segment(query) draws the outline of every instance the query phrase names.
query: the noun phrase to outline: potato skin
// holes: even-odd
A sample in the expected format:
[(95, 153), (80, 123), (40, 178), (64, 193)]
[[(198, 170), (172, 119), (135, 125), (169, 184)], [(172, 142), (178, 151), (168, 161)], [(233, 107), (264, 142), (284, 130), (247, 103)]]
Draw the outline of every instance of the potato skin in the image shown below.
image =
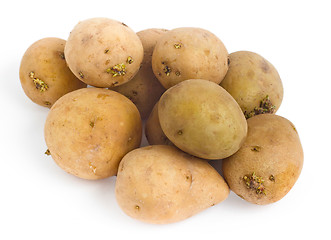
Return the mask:
[(275, 113), (280, 106), (283, 98), (283, 87), (282, 82), (278, 73), (274, 66), (263, 57), (255, 53), (247, 51), (240, 51), (229, 54), (229, 69), (224, 79), (220, 85), (232, 95), (232, 96), (238, 103), (247, 118), (256, 114), (257, 115), (259, 111), (254, 111), (255, 108), (259, 108), (262, 101), (268, 96), (270, 103), (274, 108), (266, 111), (269, 113)]
[(78, 78), (87, 84), (98, 87), (108, 87), (120, 85), (130, 80), (138, 71), (143, 58), (143, 48), (140, 40), (136, 34), (127, 26), (120, 22), (106, 18), (92, 18), (78, 23), (71, 32), (65, 48), (65, 54), (69, 67)]
[(247, 133), (247, 125), (246, 120), (239, 106), (233, 98), (220, 86), (212, 82), (204, 80), (195, 79), (193, 80), (187, 80), (180, 83), (167, 90), (162, 96), (158, 105), (158, 112), (161, 128), (170, 141), (183, 151), (198, 157), (206, 159), (221, 159), (229, 156), (233, 154), (240, 148), (243, 143)]
[(119, 93), (106, 89), (90, 88), (86, 88), (69, 93), (58, 100), (53, 106), (48, 114), (44, 130), (46, 143), (53, 159), (60, 167), (69, 173), (84, 179), (100, 179), (116, 175), (119, 162), (126, 153), (140, 146), (142, 130), (142, 126), (140, 116), (138, 111), (134, 104), (128, 99)]
[(158, 114), (158, 102), (157, 102), (154, 107), (151, 113), (146, 122), (145, 129), (145, 133), (147, 140), (150, 145), (170, 145), (174, 146), (174, 145), (167, 137), (164, 133), (161, 127)]
[[(65, 40), (57, 38), (44, 38), (35, 42), (27, 49), (22, 58), (19, 71), (19, 75), (22, 87), (26, 95), (35, 103), (42, 106), (50, 108), (58, 99), (67, 93), (78, 89), (86, 87), (86, 84), (77, 79), (67, 66), (64, 55), (64, 49), (66, 42)], [(46, 85), (42, 86), (39, 81), (43, 81)]]
[(141, 148), (132, 151), (125, 156), (120, 164), (116, 182), (115, 191), (117, 202), (124, 212), (131, 217), (148, 223), (161, 224), (171, 223), (183, 220), (195, 214), (226, 199), (229, 193), (229, 189), (223, 178), (218, 174), (216, 170), (205, 161), (186, 154), (171, 146), (154, 145)]
[(203, 79), (214, 82), (219, 84), (223, 79), (228, 69), (228, 53), (224, 45), (220, 39), (210, 32), (206, 30), (198, 28), (179, 28), (169, 31), (160, 38), (154, 50), (152, 60), (152, 67), (155, 75), (166, 89), (182, 81), (189, 79)]
[[(249, 202), (256, 204), (269, 204), (278, 201), (286, 195), (294, 185), (300, 174), (303, 164), (303, 151), (298, 134), (293, 124), (288, 120), (282, 117), (271, 114), (264, 114), (255, 116), (247, 120), (248, 124), (248, 134), (245, 143), (238, 152), (223, 161), (222, 167), (224, 176), (232, 191), (242, 198)], [(256, 181), (251, 182), (253, 173), (257, 179), (260, 178), (264, 181), (259, 192)], [(250, 178), (245, 180), (245, 176)]]
[(137, 107), (141, 115), (142, 119), (147, 118), (156, 102), (158, 101), (165, 89), (160, 83), (153, 73), (151, 62), (152, 60), (152, 54), (157, 41), (167, 30), (163, 29), (154, 29), (148, 29), (138, 32), (137, 34), (141, 41), (144, 49), (144, 58), (140, 69), (133, 79), (126, 83), (122, 85), (112, 88), (111, 89), (120, 93), (128, 97)]

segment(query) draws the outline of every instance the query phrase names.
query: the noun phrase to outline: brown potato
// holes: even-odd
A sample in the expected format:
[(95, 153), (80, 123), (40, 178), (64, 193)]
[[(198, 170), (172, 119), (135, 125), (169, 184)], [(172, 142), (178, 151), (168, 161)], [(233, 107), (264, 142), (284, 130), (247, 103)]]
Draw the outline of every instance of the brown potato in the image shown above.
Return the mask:
[(99, 179), (109, 177), (115, 175), (120, 161), (126, 153), (140, 146), (142, 131), (142, 126), (139, 113), (135, 105), (128, 99), (119, 93), (106, 89), (90, 88), (86, 88), (69, 93), (58, 100), (53, 106), (48, 114), (45, 126), (45, 140), (52, 157), (57, 164), (67, 172), (84, 179)]
[(278, 201), (286, 195), (294, 185), (300, 174), (303, 164), (303, 151), (297, 131), (293, 124), (285, 118), (270, 114), (263, 114), (248, 119), (248, 134), (245, 143), (238, 152), (228, 158), (223, 160), (223, 174), (232, 191), (245, 200), (257, 204), (269, 204)]
[(157, 102), (162, 94), (166, 89), (163, 87), (155, 76), (153, 72), (151, 63), (153, 50), (158, 40), (167, 30), (163, 29), (148, 29), (138, 32), (137, 34), (141, 41), (144, 49), (144, 58), (140, 69), (133, 79), (126, 83), (122, 85), (112, 88), (111, 89), (120, 93), (124, 95), (130, 99), (137, 107), (141, 115), (142, 119), (147, 118), (156, 102)]
[(169, 88), (182, 81), (189, 79), (203, 79), (214, 82), (219, 84), (223, 79), (228, 69), (228, 53), (224, 45), (220, 39), (210, 32), (206, 30), (198, 28), (178, 28), (169, 31), (160, 38), (154, 50), (152, 60), (152, 65), (154, 73), (164, 87)]
[(65, 40), (57, 38), (44, 38), (33, 43), (27, 50), (22, 58), (19, 73), (21, 84), (26, 95), (36, 104), (50, 108), (58, 99), (67, 93), (78, 89), (86, 87), (86, 84), (77, 79), (67, 66), (64, 55), (64, 49), (66, 42)]
[(145, 129), (145, 133), (147, 140), (150, 145), (173, 145), (173, 144), (167, 137), (164, 133), (161, 127), (158, 114), (158, 102), (157, 102), (154, 107), (149, 117), (146, 122)]
[(131, 80), (138, 71), (143, 58), (143, 48), (139, 37), (127, 26), (120, 22), (106, 18), (92, 18), (78, 23), (71, 32), (65, 48), (65, 54), (68, 65), (74, 74), (84, 82), (90, 85), (98, 87), (108, 87), (120, 85)]
[(160, 124), (163, 131), (170, 141), (183, 151), (198, 157), (206, 159), (221, 159), (229, 156), (235, 153), (240, 148), (244, 141), (247, 133), (247, 125), (246, 120), (239, 106), (233, 98), (220, 86), (212, 82), (198, 79), (187, 80), (180, 83), (167, 90), (162, 96), (158, 105), (158, 112)]
[(224, 79), (220, 85), (232, 95), (232, 96), (238, 103), (244, 113), (246, 118), (252, 117), (252, 116), (265, 113), (275, 113), (280, 106), (283, 96), (283, 86), (279, 74), (273, 65), (261, 56), (255, 53), (247, 51), (240, 51), (229, 54), (229, 69)]
[(117, 202), (124, 212), (129, 216), (145, 222), (157, 224), (173, 223), (187, 218), (226, 199), (229, 193), (228, 186), (220, 175), (207, 162), (184, 153), (172, 146), (158, 145), (154, 145), (134, 150), (127, 154), (120, 163), (116, 181), (115, 191)]

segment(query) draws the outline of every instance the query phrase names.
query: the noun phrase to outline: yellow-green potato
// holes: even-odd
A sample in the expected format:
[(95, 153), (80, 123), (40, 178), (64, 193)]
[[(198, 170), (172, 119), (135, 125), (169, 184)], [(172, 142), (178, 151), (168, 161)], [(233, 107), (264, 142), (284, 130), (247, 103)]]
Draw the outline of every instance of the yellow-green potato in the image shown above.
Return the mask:
[(223, 174), (231, 190), (246, 201), (256, 204), (269, 204), (278, 201), (286, 195), (294, 185), (300, 174), (303, 164), (303, 151), (297, 131), (293, 124), (288, 120), (282, 117), (271, 114), (258, 115), (248, 119), (248, 132), (246, 140), (244, 144), (238, 152), (228, 158), (223, 160)]
[(229, 54), (229, 69), (224, 79), (220, 85), (232, 95), (232, 96), (238, 103), (244, 113), (246, 118), (249, 118), (255, 115), (267, 113), (274, 113), (277, 111), (281, 104), (283, 96), (283, 86), (279, 74), (273, 65), (261, 56), (255, 53), (247, 51), (240, 51)]
[(178, 28), (169, 31), (160, 38), (154, 50), (152, 60), (152, 66), (154, 73), (164, 87), (169, 88), (182, 81), (189, 79), (203, 79), (217, 83), (220, 83), (223, 79), (228, 69), (228, 53), (224, 45), (220, 39), (210, 32), (206, 30), (198, 28)]
[(167, 90), (162, 96), (158, 105), (158, 112), (160, 124), (163, 131), (170, 141), (183, 151), (198, 157), (206, 159), (221, 159), (229, 156), (235, 153), (240, 148), (244, 141), (247, 133), (247, 125), (246, 120), (239, 106), (233, 98), (220, 86), (212, 82), (198, 79), (187, 80), (180, 83)]
[(116, 198), (119, 205), (124, 212), (131, 217), (148, 223), (161, 224), (171, 223), (183, 220), (192, 216), (226, 199), (229, 193), (229, 189), (223, 178), (205, 161), (186, 154), (172, 146), (160, 145), (154, 145), (134, 150), (127, 154), (122, 160), (120, 164), (117, 176), (115, 190)]
[(154, 107), (151, 113), (146, 122), (145, 129), (145, 133), (147, 140), (150, 145), (174, 145), (171, 142), (164, 133), (161, 127), (158, 114), (158, 102), (157, 102)]
[(111, 90), (95, 88), (86, 88), (71, 92), (60, 98), (52, 107), (47, 117), (44, 131), (46, 143), (50, 153), (55, 162), (63, 169), (69, 173), (81, 178), (94, 180), (109, 177), (116, 174), (120, 160), (128, 152), (140, 146), (142, 131), (142, 126), (139, 113), (135, 105), (128, 99), (124, 96)]
[(86, 87), (86, 84), (77, 79), (73, 73), (71, 72), (66, 63), (64, 53), (64, 49), (66, 42), (65, 40), (57, 38), (44, 38), (33, 43), (26, 51), (22, 58), (19, 71), (19, 75), (22, 87), (26, 95), (36, 104), (50, 108), (59, 98), (69, 92)]
[(130, 80), (138, 71), (143, 58), (143, 48), (139, 37), (126, 25), (120, 22), (106, 18), (92, 18), (78, 23), (71, 32), (65, 47), (65, 54), (68, 65), (74, 74), (84, 82), (90, 85), (98, 87), (108, 87), (120, 85)]
[(144, 58), (140, 69), (133, 79), (126, 83), (117, 87), (111, 88), (114, 90), (128, 97), (137, 107), (143, 119), (147, 118), (153, 107), (160, 97), (165, 90), (165, 88), (163, 87), (155, 76), (153, 72), (151, 63), (153, 50), (158, 40), (167, 30), (163, 29), (148, 29), (138, 32), (137, 34), (141, 41), (144, 49)]

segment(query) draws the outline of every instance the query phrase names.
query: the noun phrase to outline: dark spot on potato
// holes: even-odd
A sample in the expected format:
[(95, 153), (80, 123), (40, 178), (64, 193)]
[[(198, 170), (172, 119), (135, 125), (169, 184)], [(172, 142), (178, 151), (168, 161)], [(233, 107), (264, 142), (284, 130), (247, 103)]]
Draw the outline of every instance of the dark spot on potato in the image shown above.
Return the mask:
[(160, 77), (162, 75), (159, 71), (158, 74)]
[(81, 79), (82, 78), (83, 80), (84, 76), (84, 75), (82, 71), (79, 71), (78, 73)]
[(178, 71), (176, 71), (175, 74), (176, 76), (180, 76), (182, 74)]
[(162, 65), (166, 64), (165, 61), (162, 61), (161, 63)]
[(114, 87), (120, 83), (117, 81), (116, 81), (112, 83), (113, 88)]
[(44, 154), (49, 155), (47, 156), (51, 155), (51, 153), (49, 149), (47, 149)]
[(264, 58), (261, 62), (261, 68), (264, 73), (268, 73), (270, 71), (270, 67), (266, 60)]
[(95, 124), (94, 121), (90, 121), (90, 125), (89, 123), (90, 127), (92, 127), (93, 128)]
[(139, 205), (135, 205), (135, 209), (139, 211), (140, 210), (140, 206)]
[(65, 60), (65, 57), (64, 52), (60, 52), (58, 53), (61, 59)]
[(129, 56), (126, 61), (128, 64), (132, 64), (133, 62), (133, 58), (130, 56)]
[(182, 130), (178, 130), (177, 133), (178, 135), (182, 135), (183, 133), (183, 131)]
[(105, 65), (107, 65), (111, 62), (110, 61), (109, 59), (105, 61)]
[(138, 94), (138, 92), (134, 90), (132, 90), (132, 92), (133, 96), (137, 96)]
[(126, 27), (129, 27), (124, 23), (122, 22), (121, 24)]
[(252, 146), (251, 149), (251, 151), (258, 152), (260, 152), (261, 148), (260, 146)]
[(182, 46), (182, 44), (180, 43), (175, 43), (174, 46), (175, 49), (180, 49)]
[(101, 98), (103, 101), (106, 97), (110, 97), (110, 95), (106, 94), (99, 94), (98, 93), (97, 98)]
[(52, 104), (50, 102), (46, 101), (43, 103), (47, 106), (50, 106)]
[(165, 76), (169, 76), (171, 72), (172, 71), (170, 67), (166, 66), (165, 66), (164, 70), (163, 68), (165, 74), (167, 75)]
[(270, 175), (269, 180), (273, 182), (275, 181), (275, 177), (272, 175)]
[(106, 55), (110, 50), (109, 49), (105, 49), (104, 52)]
[(264, 182), (263, 178), (256, 175), (254, 171), (253, 173), (249, 175), (245, 175), (243, 178), (244, 181), (247, 188), (255, 190), (257, 194), (262, 194), (266, 195), (265, 191)]
[(227, 61), (228, 67), (230, 64), (230, 58), (228, 56)]

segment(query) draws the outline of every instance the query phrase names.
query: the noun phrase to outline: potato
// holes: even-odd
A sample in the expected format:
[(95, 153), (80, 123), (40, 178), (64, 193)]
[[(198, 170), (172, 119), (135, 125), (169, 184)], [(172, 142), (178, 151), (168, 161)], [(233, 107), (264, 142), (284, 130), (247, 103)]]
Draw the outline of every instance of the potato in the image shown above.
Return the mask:
[(68, 65), (74, 74), (84, 82), (90, 85), (98, 87), (108, 87), (120, 85), (132, 79), (139, 69), (143, 58), (143, 48), (139, 37), (126, 25), (117, 21), (105, 18), (92, 18), (78, 23), (71, 32), (65, 47), (65, 54)]
[(120, 161), (126, 153), (140, 146), (142, 131), (142, 126), (140, 116), (136, 107), (129, 99), (118, 93), (107, 89), (89, 88), (85, 88), (69, 93), (58, 100), (53, 106), (48, 114), (45, 126), (45, 140), (52, 157), (57, 164), (67, 172), (84, 179), (101, 179), (115, 175)]
[(22, 87), (26, 95), (35, 103), (49, 108), (62, 96), (69, 92), (86, 87), (86, 84), (77, 79), (67, 66), (64, 55), (64, 47), (67, 41), (57, 38), (44, 38), (33, 43), (27, 50), (22, 58), (19, 71), (19, 75)]
[(286, 195), (294, 185), (300, 174), (303, 164), (303, 151), (297, 131), (293, 124), (285, 118), (271, 114), (258, 115), (248, 119), (248, 133), (246, 141), (240, 150), (229, 158), (223, 160), (223, 174), (232, 191), (242, 198), (249, 202), (256, 204), (269, 204), (278, 201)]
[(238, 103), (244, 113), (246, 118), (252, 117), (252, 116), (265, 113), (275, 113), (280, 106), (283, 96), (283, 86), (279, 74), (273, 65), (261, 56), (255, 53), (246, 51), (238, 51), (229, 55), (229, 69), (224, 79), (220, 85), (232, 95), (232, 96)]
[(147, 118), (156, 102), (157, 102), (162, 94), (166, 89), (163, 87), (155, 76), (153, 72), (151, 63), (153, 50), (158, 40), (167, 30), (161, 29), (148, 29), (138, 32), (137, 34), (141, 41), (144, 49), (144, 58), (140, 69), (133, 79), (125, 84), (112, 88), (112, 90), (116, 91), (128, 97), (137, 107), (143, 119)]
[(240, 148), (244, 141), (247, 133), (247, 125), (246, 120), (239, 106), (233, 98), (220, 86), (212, 82), (198, 79), (187, 80), (180, 83), (167, 90), (162, 96), (158, 105), (158, 112), (161, 128), (170, 141), (183, 151), (198, 157), (206, 159), (221, 159), (229, 156), (233, 154)]
[(164, 133), (160, 125), (158, 114), (158, 102), (157, 102), (154, 107), (149, 117), (146, 122), (145, 129), (145, 133), (147, 140), (150, 145), (174, 145), (171, 142)]
[(176, 222), (187, 218), (226, 199), (229, 193), (228, 186), (220, 175), (205, 161), (186, 154), (171, 146), (154, 145), (134, 150), (127, 154), (120, 163), (116, 181), (115, 192), (117, 201), (122, 210), (131, 217), (145, 222), (157, 224), (163, 224)]
[(228, 69), (228, 52), (220, 39), (210, 32), (206, 30), (198, 28), (179, 28), (169, 31), (160, 38), (154, 50), (152, 60), (152, 65), (154, 73), (164, 87), (169, 88), (182, 81), (189, 79), (203, 79), (217, 83), (220, 83), (223, 79)]

